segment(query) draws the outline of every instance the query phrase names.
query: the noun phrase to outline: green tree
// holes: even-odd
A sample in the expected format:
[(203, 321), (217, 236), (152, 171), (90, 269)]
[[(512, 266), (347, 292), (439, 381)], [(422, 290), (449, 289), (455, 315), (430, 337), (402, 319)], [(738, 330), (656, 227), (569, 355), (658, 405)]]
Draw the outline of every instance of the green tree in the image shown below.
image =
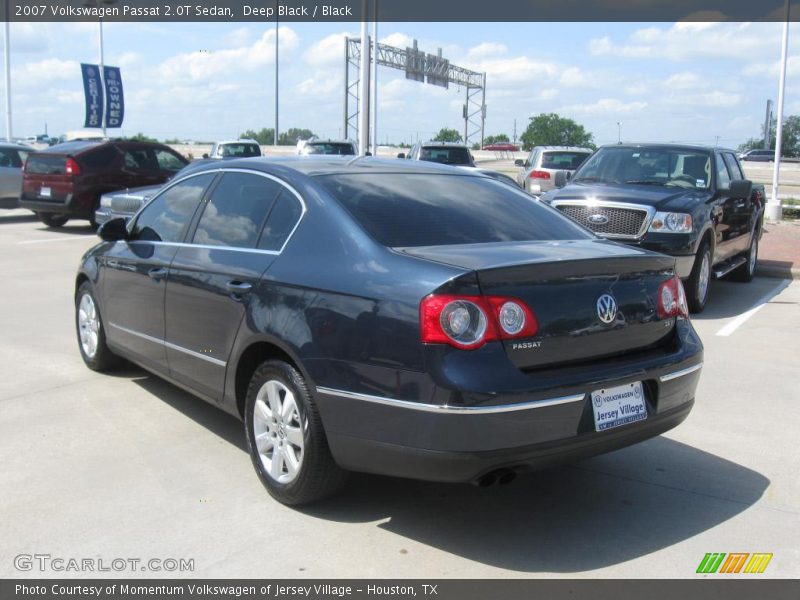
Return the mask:
[[(795, 157), (800, 156), (800, 116), (796, 115), (792, 115), (784, 119), (782, 135), (782, 147), (781, 154), (785, 157)], [(764, 125), (761, 126), (762, 134), (761, 138), (751, 138), (739, 146), (738, 150), (742, 152), (753, 149), (762, 149), (764, 146)], [(775, 149), (776, 141), (777, 120), (773, 118), (770, 127), (770, 149)]]
[(126, 139), (133, 141), (155, 142), (159, 142), (156, 138), (150, 137), (140, 132)]
[(495, 134), (497, 135), (492, 135), (484, 137), (484, 146), (489, 145), (500, 142), (509, 142), (510, 140), (509, 136), (505, 134)]
[(571, 119), (561, 117), (555, 113), (543, 114), (530, 118), (530, 122), (520, 138), (524, 149), (528, 151), (538, 145), (577, 146), (594, 147), (592, 134), (586, 131), (584, 127)]
[(260, 131), (248, 130), (238, 136), (241, 138), (252, 139), (263, 145), (272, 145), (274, 142), (274, 129), (270, 128), (262, 128)]
[(296, 128), (290, 128), (285, 132), (279, 133), (278, 140), (278, 145), (295, 145), (298, 140), (306, 140), (314, 136), (314, 134), (310, 129)]
[(433, 139), (433, 141), (448, 142), (453, 142), (457, 143), (462, 141), (462, 137), (457, 130), (448, 128), (444, 128), (440, 129), (436, 136)]

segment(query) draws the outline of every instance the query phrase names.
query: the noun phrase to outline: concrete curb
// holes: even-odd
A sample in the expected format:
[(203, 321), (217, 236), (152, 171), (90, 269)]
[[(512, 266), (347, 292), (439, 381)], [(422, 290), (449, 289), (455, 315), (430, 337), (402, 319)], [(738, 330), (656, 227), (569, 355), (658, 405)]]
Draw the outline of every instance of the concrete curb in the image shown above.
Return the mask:
[(774, 263), (771, 261), (759, 261), (756, 266), (755, 274), (756, 276), (785, 279), (800, 279), (800, 268), (796, 267), (791, 267)]

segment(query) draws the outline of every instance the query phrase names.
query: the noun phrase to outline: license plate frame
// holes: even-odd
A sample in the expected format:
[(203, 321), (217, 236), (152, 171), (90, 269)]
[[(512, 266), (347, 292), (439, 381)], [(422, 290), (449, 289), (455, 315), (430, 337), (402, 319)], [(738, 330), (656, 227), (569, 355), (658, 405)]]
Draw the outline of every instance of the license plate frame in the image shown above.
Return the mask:
[(52, 191), (50, 187), (42, 186), (44, 187), (41, 187), (39, 192), (39, 196), (43, 198), (51, 198), (52, 196)]
[(590, 399), (593, 411), (595, 428), (598, 432), (612, 429), (647, 419), (647, 406), (645, 400), (644, 388), (641, 381), (629, 383), (593, 391)]

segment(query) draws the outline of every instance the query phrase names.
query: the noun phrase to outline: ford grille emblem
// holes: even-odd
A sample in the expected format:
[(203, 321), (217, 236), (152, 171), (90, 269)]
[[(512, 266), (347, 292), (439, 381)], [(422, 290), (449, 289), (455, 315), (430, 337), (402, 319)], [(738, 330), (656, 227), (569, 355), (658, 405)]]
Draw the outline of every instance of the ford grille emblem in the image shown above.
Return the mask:
[(597, 225), (604, 225), (608, 223), (610, 219), (606, 215), (597, 213), (599, 214), (592, 214), (587, 217), (587, 221), (592, 224)]
[(599, 318), (603, 323), (610, 324), (616, 319), (617, 311), (617, 305), (615, 299), (609, 294), (603, 294), (598, 299), (596, 303), (597, 314)]

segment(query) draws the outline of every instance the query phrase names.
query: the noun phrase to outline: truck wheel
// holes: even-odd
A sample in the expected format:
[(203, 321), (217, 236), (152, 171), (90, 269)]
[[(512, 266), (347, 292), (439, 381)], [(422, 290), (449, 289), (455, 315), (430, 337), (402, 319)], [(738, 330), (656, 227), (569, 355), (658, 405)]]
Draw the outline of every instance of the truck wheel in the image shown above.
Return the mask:
[(703, 242), (700, 247), (695, 257), (694, 264), (689, 278), (686, 283), (686, 291), (689, 308), (691, 313), (699, 313), (704, 310), (707, 300), (711, 277), (711, 256), (710, 247), (708, 242)]
[(346, 472), (339, 468), (331, 455), (319, 413), (303, 377), (292, 365), (280, 360), (269, 360), (262, 363), (253, 374), (247, 392), (245, 411), (245, 427), (248, 446), (254, 467), (262, 483), (275, 499), (286, 505), (300, 505), (323, 499), (337, 492), (346, 481)]
[(69, 217), (53, 213), (41, 212), (36, 212), (37, 216), (41, 222), (45, 224), (48, 227), (55, 228), (60, 227), (64, 225), (69, 221)]
[(745, 254), (746, 261), (743, 265), (736, 269), (731, 274), (731, 279), (735, 281), (747, 283), (753, 279), (756, 267), (758, 254), (758, 244), (757, 231), (753, 236), (749, 249)]

